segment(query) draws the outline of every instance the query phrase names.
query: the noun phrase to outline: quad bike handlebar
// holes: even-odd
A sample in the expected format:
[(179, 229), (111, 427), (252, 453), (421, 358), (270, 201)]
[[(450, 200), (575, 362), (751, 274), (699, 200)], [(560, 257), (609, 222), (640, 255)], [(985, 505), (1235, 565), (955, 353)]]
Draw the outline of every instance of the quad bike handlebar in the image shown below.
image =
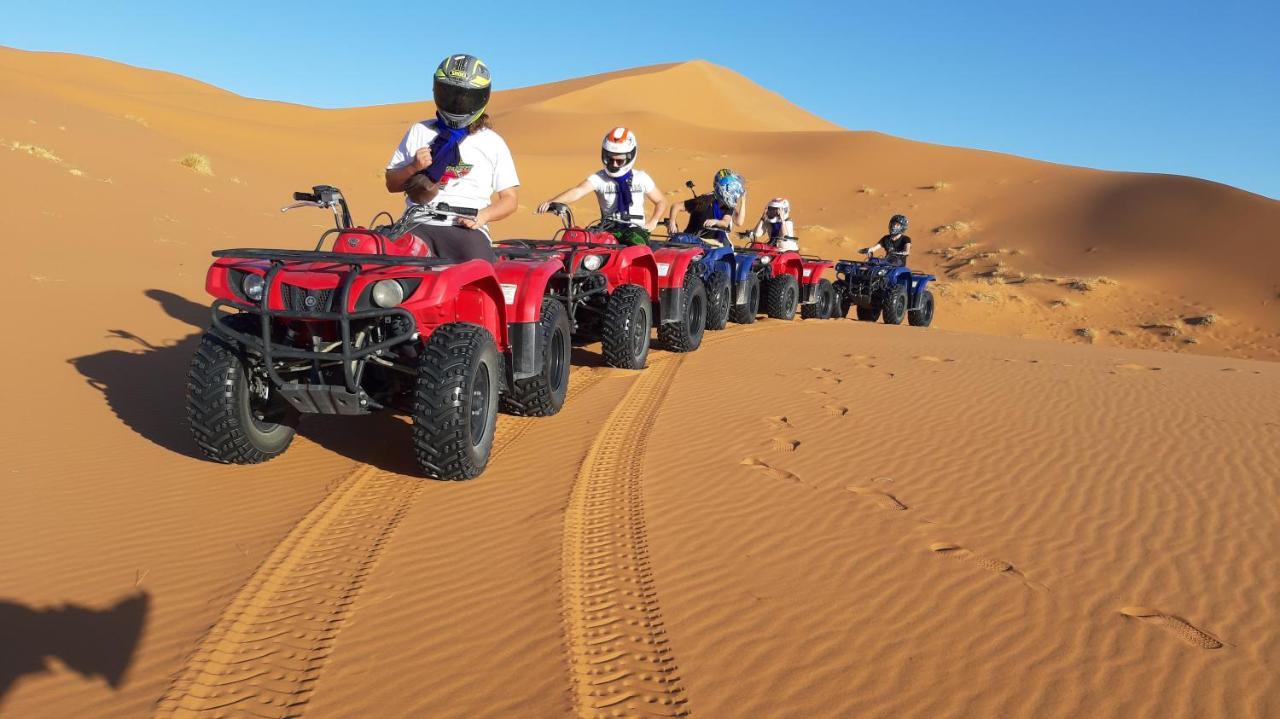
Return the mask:
[(312, 187), (312, 192), (293, 192), (293, 198), (295, 202), (280, 209), (282, 213), (302, 207), (313, 207), (330, 210), (334, 213), (335, 224), (338, 230), (348, 229), (354, 226), (347, 202), (339, 189), (333, 186), (325, 185), (318, 185)]

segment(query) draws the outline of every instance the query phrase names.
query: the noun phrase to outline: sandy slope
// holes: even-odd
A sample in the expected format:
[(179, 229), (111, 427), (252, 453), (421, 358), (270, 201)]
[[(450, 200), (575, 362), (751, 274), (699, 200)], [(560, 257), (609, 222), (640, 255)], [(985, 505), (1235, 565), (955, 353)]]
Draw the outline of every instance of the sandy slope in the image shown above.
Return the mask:
[[(482, 480), (460, 485), (414, 481), (400, 421), (310, 422), (289, 454), (262, 467), (228, 468), (199, 461), (181, 420), (185, 366), (207, 316), (201, 286), (211, 248), (251, 244), (297, 246), (325, 226), (323, 216), (276, 213), (289, 191), (325, 181), (344, 187), (362, 219), (391, 206), (378, 169), (420, 104), (329, 111), (242, 98), (184, 78), (84, 58), (0, 50), (0, 180), (9, 240), (0, 281), (16, 341), (3, 363), (16, 413), (1, 435), (0, 714), (7, 716), (131, 716), (233, 705), (229, 715), (558, 716), (634, 692), (648, 709), (712, 716), (976, 715), (1265, 716), (1280, 711), (1274, 671), (1277, 515), (1278, 384), (1275, 359), (1279, 203), (1199, 180), (1090, 171), (837, 129), (730, 72), (702, 63), (654, 67), (503, 93), (493, 102), (498, 125), (517, 153), (525, 209), (498, 234), (545, 234), (550, 223), (526, 211), (594, 166), (596, 136), (619, 121), (640, 132), (646, 166), (670, 190), (730, 164), (750, 177), (754, 204), (783, 191), (791, 196), (810, 251), (848, 257), (897, 210), (911, 214), (921, 264), (945, 276), (936, 328), (926, 331), (842, 322), (735, 326), (686, 358), (659, 354), (641, 375), (600, 368), (589, 347), (579, 354), (570, 405), (554, 420), (500, 420), (499, 454)], [(1227, 228), (1231, 271), (1202, 272)], [(677, 117), (646, 100), (661, 91), (690, 98)], [(177, 163), (190, 152), (208, 156), (210, 176)], [(1016, 335), (1103, 345), (1090, 348), (988, 335)], [(1144, 352), (1136, 346), (1222, 357)]]

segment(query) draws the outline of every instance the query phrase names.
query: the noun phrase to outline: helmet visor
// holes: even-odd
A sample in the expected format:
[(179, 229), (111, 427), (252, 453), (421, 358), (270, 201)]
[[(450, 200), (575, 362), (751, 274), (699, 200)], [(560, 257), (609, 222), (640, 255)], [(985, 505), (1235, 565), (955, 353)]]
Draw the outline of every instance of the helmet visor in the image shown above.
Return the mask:
[(444, 112), (462, 115), (469, 115), (480, 112), (487, 105), (490, 95), (490, 88), (466, 88), (436, 79), (433, 88), (433, 95), (438, 109)]

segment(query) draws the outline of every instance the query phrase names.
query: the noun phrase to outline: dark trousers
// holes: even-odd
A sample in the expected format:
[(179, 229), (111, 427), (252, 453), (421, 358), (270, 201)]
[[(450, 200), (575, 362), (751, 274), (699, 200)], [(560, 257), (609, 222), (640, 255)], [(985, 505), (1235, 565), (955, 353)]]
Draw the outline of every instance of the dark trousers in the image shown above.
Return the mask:
[(421, 224), (412, 228), (410, 232), (420, 238), (428, 245), (432, 256), (447, 259), (462, 260), (479, 259), (496, 263), (496, 256), (485, 233), (479, 230), (453, 226), (427, 225)]

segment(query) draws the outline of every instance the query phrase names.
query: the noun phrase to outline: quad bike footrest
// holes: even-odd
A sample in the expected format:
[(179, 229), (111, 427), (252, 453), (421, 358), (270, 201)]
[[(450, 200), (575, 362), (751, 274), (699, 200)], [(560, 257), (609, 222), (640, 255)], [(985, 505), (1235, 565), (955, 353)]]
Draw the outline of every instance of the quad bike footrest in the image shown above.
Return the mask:
[(309, 414), (342, 415), (357, 415), (369, 413), (371, 409), (381, 408), (362, 390), (352, 394), (343, 386), (293, 383), (285, 383), (277, 386), (276, 390), (299, 412)]

